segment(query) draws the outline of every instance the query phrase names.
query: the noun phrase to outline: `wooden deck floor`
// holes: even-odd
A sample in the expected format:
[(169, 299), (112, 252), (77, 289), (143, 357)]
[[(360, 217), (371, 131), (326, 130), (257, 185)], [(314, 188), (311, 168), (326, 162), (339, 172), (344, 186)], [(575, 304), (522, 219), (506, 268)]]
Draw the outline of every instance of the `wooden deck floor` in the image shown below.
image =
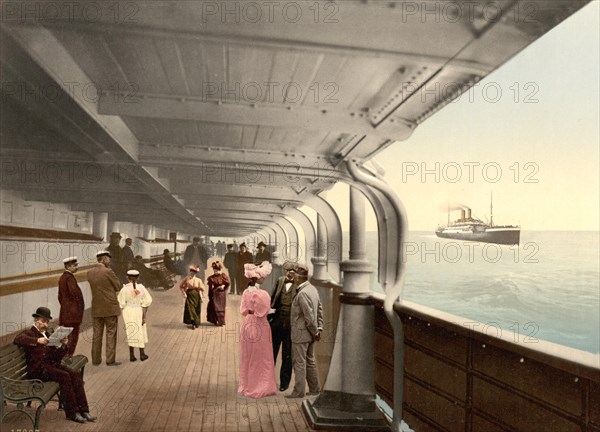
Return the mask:
[[(99, 432), (120, 431), (134, 432), (139, 431), (250, 431), (297, 432), (310, 430), (301, 412), (301, 399), (287, 399), (283, 396), (291, 391), (256, 400), (237, 395), (239, 360), (238, 342), (242, 318), (239, 312), (240, 296), (228, 296), (225, 327), (216, 327), (205, 322), (197, 329), (193, 331), (182, 323), (183, 299), (177, 288), (167, 291), (151, 291), (154, 301), (148, 312), (149, 340), (146, 351), (150, 358), (146, 361), (130, 362), (122, 321), (119, 328), (117, 360), (123, 363), (118, 367), (94, 366), (89, 363), (85, 370), (85, 385), (92, 415), (98, 416), (98, 422), (81, 424), (66, 420), (63, 411), (57, 411), (57, 403), (53, 402), (44, 410), (40, 423), (40, 431), (62, 432), (71, 431)], [(9, 418), (2, 426), (2, 432), (30, 431), (33, 427), (27, 418)], [(76, 352), (90, 357), (92, 330), (88, 329), (82, 333)], [(202, 320), (206, 318), (206, 303), (202, 304)], [(276, 366), (279, 371), (279, 359)]]

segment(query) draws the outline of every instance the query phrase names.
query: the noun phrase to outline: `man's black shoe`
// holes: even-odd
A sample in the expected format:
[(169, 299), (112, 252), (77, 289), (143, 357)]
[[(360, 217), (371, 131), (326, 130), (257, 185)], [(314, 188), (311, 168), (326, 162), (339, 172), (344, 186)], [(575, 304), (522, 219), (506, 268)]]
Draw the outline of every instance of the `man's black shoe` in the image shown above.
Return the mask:
[(121, 365), (121, 362), (118, 362), (116, 361), (112, 363), (107, 363), (107, 366), (116, 366)]
[(284, 387), (282, 385), (279, 389), (279, 391), (283, 392), (287, 390), (288, 386)]
[(91, 416), (88, 412), (85, 412), (81, 413), (81, 415), (86, 421), (93, 422), (97, 420), (97, 417), (93, 416)]
[(78, 413), (76, 413), (74, 417), (69, 420), (71, 420), (75, 422), (82, 423), (86, 423), (86, 419)]

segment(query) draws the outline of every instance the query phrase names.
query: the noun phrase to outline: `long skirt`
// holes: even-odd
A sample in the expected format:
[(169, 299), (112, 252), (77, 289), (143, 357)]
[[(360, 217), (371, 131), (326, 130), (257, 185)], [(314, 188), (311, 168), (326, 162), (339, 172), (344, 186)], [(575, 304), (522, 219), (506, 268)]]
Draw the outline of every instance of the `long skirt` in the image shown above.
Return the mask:
[(146, 343), (148, 342), (147, 324), (142, 324), (143, 318), (143, 309), (139, 306), (127, 306), (121, 310), (126, 330), (126, 339), (128, 346), (133, 347), (144, 348)]
[(221, 291), (215, 289), (211, 291), (211, 297), (207, 306), (207, 320), (212, 323), (216, 325), (221, 326), (225, 324), (226, 295), (226, 290)]
[(194, 324), (199, 325), (201, 322), (201, 299), (200, 294), (198, 290), (187, 290), (186, 293), (187, 296), (184, 309), (184, 315), (183, 320), (185, 324)]
[(266, 396), (275, 395), (277, 391), (271, 332), (266, 316), (262, 318), (252, 314), (248, 314), (244, 319), (240, 333), (240, 341), (239, 345), (240, 353), (240, 367), (238, 393), (253, 398), (261, 398)]

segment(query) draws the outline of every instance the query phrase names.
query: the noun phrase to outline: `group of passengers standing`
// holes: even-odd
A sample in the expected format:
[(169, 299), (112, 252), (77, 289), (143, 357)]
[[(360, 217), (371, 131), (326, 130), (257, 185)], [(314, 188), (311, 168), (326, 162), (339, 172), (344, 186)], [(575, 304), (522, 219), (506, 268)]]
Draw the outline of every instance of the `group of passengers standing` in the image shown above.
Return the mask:
[[(59, 280), (58, 299), (61, 306), (59, 317), (59, 325), (73, 328), (69, 336), (61, 340), (58, 347), (48, 345), (49, 337), (48, 324), (52, 318), (50, 309), (40, 306), (33, 315), (34, 321), (33, 326), (15, 337), (14, 343), (25, 348), (28, 378), (59, 382), (66, 418), (79, 423), (93, 422), (97, 418), (90, 415), (83, 382), (80, 374), (62, 363), (64, 359), (68, 364), (75, 351), (85, 306), (82, 292), (75, 277), (78, 267), (78, 259), (74, 256), (63, 260), (65, 271)], [(92, 294), (93, 337), (92, 346), (92, 364), (99, 365), (102, 361), (102, 342), (104, 329), (107, 333), (106, 352), (106, 361), (108, 366), (117, 366), (121, 364), (115, 360), (116, 350), (118, 315), (123, 314), (130, 354), (130, 361), (136, 361), (134, 349), (139, 348), (140, 360), (144, 361), (148, 358), (143, 349), (148, 341), (146, 321), (147, 310), (152, 302), (152, 298), (144, 286), (137, 283), (139, 272), (131, 269), (126, 273), (130, 282), (122, 286), (118, 278), (109, 266), (111, 255), (109, 251), (103, 250), (96, 254), (98, 265), (88, 271), (87, 277)]]
[[(271, 271), (271, 255), (264, 242), (259, 242), (256, 257), (247, 251), (245, 243), (240, 244), (238, 253), (233, 251), (233, 244), (229, 244), (224, 259), (225, 266), (231, 278), (223, 272), (223, 265), (219, 260), (212, 263), (213, 274), (207, 278), (208, 293), (207, 320), (220, 327), (225, 324), (226, 295), (228, 287), (230, 294), (242, 293), (240, 313), (245, 317), (241, 328), (240, 349), (240, 370), (238, 394), (255, 398), (277, 394), (274, 364), (281, 348), (282, 355), (279, 390), (284, 391), (288, 389), (293, 369), (295, 377), (294, 389), (288, 398), (304, 398), (306, 381), (309, 387), (308, 395), (319, 394), (319, 388), (313, 342), (319, 341), (323, 327), (322, 307), (316, 288), (308, 282), (308, 268), (288, 261), (282, 266), (286, 274), (277, 280), (271, 296), (264, 290), (260, 289), (257, 282), (267, 277)], [(200, 324), (201, 304), (206, 287), (198, 276), (205, 261), (197, 262), (203, 258), (202, 247), (195, 238), (184, 254), (184, 262), (191, 261), (188, 275), (180, 282), (180, 289), (186, 300), (184, 311), (184, 322), (194, 329)]]
[[(233, 244), (227, 244), (228, 251), (224, 257), (224, 262), (214, 261), (211, 266), (214, 273), (206, 279), (208, 290), (207, 321), (222, 327), (225, 323), (226, 296), (228, 288), (230, 288), (229, 294), (238, 294), (243, 293), (250, 283), (250, 279), (246, 274), (246, 267), (253, 264), (258, 265), (271, 262), (271, 255), (264, 242), (260, 242), (255, 257), (248, 251), (245, 243), (240, 243), (239, 252), (233, 252)], [(199, 238), (194, 236), (192, 244), (186, 248), (183, 261), (188, 265), (188, 275), (180, 281), (180, 289), (186, 301), (184, 312), (184, 323), (190, 325), (192, 329), (197, 328), (201, 321), (200, 316), (201, 304), (204, 299), (203, 294), (207, 288), (198, 276), (202, 274), (203, 267), (208, 259), (205, 247), (199, 243)], [(225, 265), (227, 273), (222, 272)], [(164, 266), (168, 268), (167, 263), (167, 259)]]
[[(242, 294), (240, 313), (244, 316), (240, 341), (240, 375), (238, 394), (258, 398), (276, 394), (275, 361), (281, 346), (282, 354), (279, 391), (285, 391), (290, 384), (292, 367), (295, 375), (294, 391), (287, 398), (304, 397), (306, 380), (309, 386), (309, 395), (319, 393), (313, 342), (319, 341), (323, 326), (322, 306), (316, 288), (308, 282), (308, 270), (306, 266), (289, 262), (284, 263), (285, 274), (276, 281), (272, 296), (256, 284), (271, 273), (270, 254), (261, 241), (257, 257), (252, 257), (243, 242), (235, 260), (235, 281)], [(79, 423), (97, 420), (90, 414), (80, 374), (60, 363), (70, 359), (75, 352), (85, 306), (82, 292), (75, 277), (78, 267), (78, 257), (70, 257), (63, 260), (65, 270), (59, 281), (58, 297), (60, 305), (59, 325), (74, 328), (69, 336), (63, 339), (59, 347), (48, 347), (48, 324), (52, 317), (49, 308), (41, 307), (33, 314), (34, 325), (17, 336), (13, 342), (26, 350), (28, 377), (45, 381), (53, 380), (59, 383), (67, 418)], [(118, 316), (123, 315), (131, 362), (136, 362), (135, 348), (139, 349), (140, 361), (149, 359), (143, 348), (148, 341), (146, 316), (153, 299), (148, 290), (138, 282), (140, 271), (132, 269), (126, 273), (129, 282), (123, 285), (110, 267), (111, 251), (103, 250), (95, 254), (98, 264), (88, 271), (87, 277), (92, 295), (93, 340), (92, 345), (92, 365), (99, 365), (102, 361), (102, 338), (106, 328), (106, 365), (111, 366), (121, 365), (116, 359), (116, 351)], [(224, 326), (227, 289), (232, 285), (219, 260), (212, 263), (213, 274), (207, 278), (209, 302), (207, 308), (207, 320), (218, 326)], [(184, 322), (196, 329), (200, 323), (200, 307), (205, 286), (197, 275), (200, 271), (200, 262), (189, 265), (189, 274), (180, 281), (180, 288), (185, 298)], [(200, 253), (192, 252), (192, 260), (204, 258)], [(233, 252), (233, 245), (228, 245), (228, 254)], [(243, 262), (243, 275), (238, 269)]]
[(289, 385), (293, 368), (295, 379), (293, 391), (285, 398), (301, 398), (305, 396), (306, 381), (309, 387), (308, 395), (318, 394), (320, 390), (318, 382), (314, 343), (320, 340), (323, 329), (323, 316), (322, 305), (316, 288), (308, 282), (308, 268), (301, 264), (286, 262), (283, 267), (287, 274), (278, 279), (271, 296), (257, 286), (256, 281), (261, 275), (261, 268), (254, 269), (249, 265), (245, 274), (251, 279), (248, 289), (243, 292), (240, 312), (244, 317), (240, 340), (240, 378), (238, 393), (254, 398), (259, 398), (275, 394), (277, 390), (274, 364), (281, 346), (282, 356), (280, 372), (280, 391), (286, 391)]

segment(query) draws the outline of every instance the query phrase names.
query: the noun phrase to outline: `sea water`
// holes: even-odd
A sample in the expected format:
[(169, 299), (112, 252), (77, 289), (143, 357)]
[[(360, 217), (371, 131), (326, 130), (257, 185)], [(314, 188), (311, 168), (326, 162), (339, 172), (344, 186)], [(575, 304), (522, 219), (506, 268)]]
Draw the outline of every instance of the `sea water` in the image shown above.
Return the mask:
[[(568, 232), (522, 231), (520, 246), (510, 246), (437, 238), (433, 232), (410, 232), (404, 247), (404, 258), (406, 262), (406, 277), (402, 298), (426, 306), (465, 318), (464, 326), (471, 326), (476, 321), (489, 328), (488, 334), (496, 334), (498, 330), (520, 343), (535, 343), (540, 339), (594, 353), (600, 353), (600, 291), (599, 232)], [(367, 255), (377, 269), (377, 233), (367, 232)], [(375, 272), (371, 279), (371, 289), (383, 293)]]

